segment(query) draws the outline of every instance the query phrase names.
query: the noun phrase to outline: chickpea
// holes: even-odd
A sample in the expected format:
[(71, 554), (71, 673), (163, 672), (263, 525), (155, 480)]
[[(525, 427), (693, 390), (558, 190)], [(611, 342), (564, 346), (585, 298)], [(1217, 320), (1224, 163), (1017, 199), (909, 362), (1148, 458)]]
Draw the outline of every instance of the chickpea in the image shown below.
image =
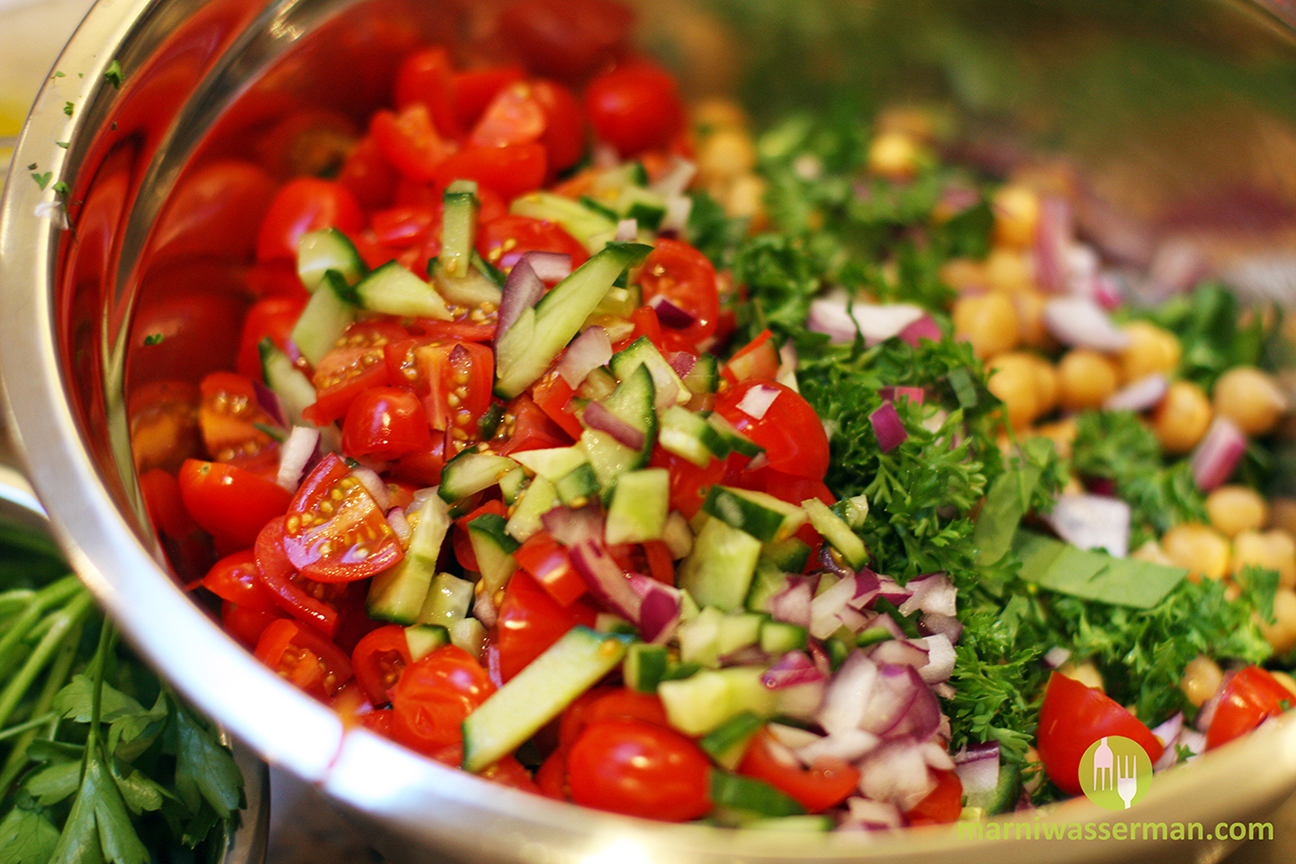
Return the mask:
[(1212, 409), (1205, 392), (1198, 384), (1185, 380), (1178, 380), (1171, 383), (1166, 394), (1153, 412), (1151, 426), (1163, 449), (1170, 454), (1186, 454), (1198, 443), (1207, 430), (1212, 419)]
[(1037, 418), (1048, 415), (1058, 406), (1061, 392), (1061, 386), (1057, 369), (1046, 359), (1032, 353), (1027, 353), (1035, 367), (1037, 403), (1038, 410)]
[(1256, 531), (1267, 523), (1268, 508), (1263, 496), (1249, 487), (1237, 484), (1226, 484), (1216, 488), (1208, 495), (1205, 504), (1210, 524), (1227, 537), (1234, 538), (1244, 531)]
[(1166, 553), (1156, 540), (1149, 540), (1129, 554), (1131, 559), (1170, 566), (1176, 566), (1175, 562)]
[(1048, 351), (1055, 347), (1055, 341), (1047, 328), (1044, 318), (1044, 311), (1049, 299), (1038, 290), (1030, 289), (1017, 292), (1012, 295), (1012, 301), (1018, 317), (1020, 338), (1021, 344), (1027, 347)]
[(956, 335), (972, 344), (975, 355), (984, 360), (1017, 347), (1020, 333), (1016, 310), (1008, 297), (997, 292), (980, 295), (965, 295), (955, 300), (952, 311)]
[(1032, 245), (1039, 219), (1040, 203), (1038, 194), (1031, 188), (1016, 184), (1009, 184), (1000, 188), (993, 197), (992, 205), (995, 216), (994, 237), (996, 243), (1020, 249), (1028, 248)]
[(1057, 366), (1060, 392), (1060, 401), (1063, 407), (1071, 411), (1100, 407), (1116, 391), (1118, 384), (1118, 367), (1107, 356), (1090, 349), (1073, 349), (1064, 355)]
[(749, 123), (748, 115), (743, 107), (731, 99), (712, 97), (698, 102), (692, 109), (692, 123), (703, 134), (722, 128), (746, 128)]
[(987, 280), (992, 290), (1015, 294), (1035, 290), (1036, 285), (1033, 267), (1029, 259), (1021, 250), (998, 245), (988, 255), (985, 262)]
[(1268, 515), (1267, 526), (1281, 528), (1296, 537), (1296, 498), (1281, 496), (1270, 499), (1268, 506)]
[(1219, 689), (1223, 679), (1223, 672), (1215, 661), (1204, 655), (1200, 655), (1187, 663), (1179, 686), (1192, 705), (1200, 707)]
[(904, 131), (883, 131), (870, 142), (867, 158), (868, 170), (878, 176), (901, 180), (910, 178), (927, 158), (924, 149), (914, 137)]
[(1238, 573), (1247, 566), (1252, 565), (1277, 571), (1279, 575), (1279, 584), (1285, 588), (1296, 588), (1296, 543), (1291, 535), (1281, 529), (1271, 529), (1266, 531), (1246, 530), (1235, 536), (1231, 572)]
[(1202, 578), (1221, 579), (1229, 572), (1230, 550), (1227, 538), (1214, 528), (1200, 523), (1190, 522), (1172, 526), (1161, 538), (1161, 548), (1172, 563), (1189, 571), (1189, 577), (1195, 581)]
[(989, 380), (987, 385), (991, 392), (1005, 403), (1010, 426), (1017, 429), (1027, 428), (1042, 412), (1039, 363), (1038, 358), (1026, 352), (1013, 351), (997, 355), (988, 365)]
[(704, 136), (699, 136), (695, 158), (698, 174), (698, 182), (704, 186), (728, 182), (753, 170), (757, 159), (756, 148), (751, 136), (746, 130), (730, 127), (724, 127)]
[(1182, 356), (1182, 348), (1177, 337), (1168, 330), (1146, 321), (1133, 321), (1121, 328), (1130, 338), (1130, 344), (1120, 352), (1117, 358), (1122, 372), (1122, 380), (1127, 383), (1135, 381), (1154, 373), (1169, 373), (1177, 368)]
[(1275, 622), (1271, 624), (1260, 619), (1259, 624), (1261, 632), (1276, 654), (1284, 654), (1296, 646), (1296, 592), (1285, 588), (1275, 592), (1273, 606)]
[(939, 272), (939, 277), (942, 282), (960, 293), (975, 292), (982, 292), (987, 289), (989, 284), (984, 262), (973, 258), (952, 258), (942, 265)]
[(1217, 413), (1230, 419), (1247, 435), (1262, 435), (1272, 431), (1287, 408), (1286, 397), (1272, 376), (1254, 367), (1236, 367), (1227, 371), (1218, 379), (1213, 392), (1214, 409)]
[(1084, 684), (1089, 687), (1104, 690), (1104, 683), (1101, 673), (1092, 662), (1077, 664), (1068, 661), (1057, 669), (1058, 673)]
[(762, 229), (768, 221), (764, 209), (764, 202), (766, 191), (766, 181), (756, 174), (745, 174), (733, 179), (721, 192), (719, 197), (726, 215), (736, 218), (746, 218), (751, 220), (750, 228), (754, 231)]

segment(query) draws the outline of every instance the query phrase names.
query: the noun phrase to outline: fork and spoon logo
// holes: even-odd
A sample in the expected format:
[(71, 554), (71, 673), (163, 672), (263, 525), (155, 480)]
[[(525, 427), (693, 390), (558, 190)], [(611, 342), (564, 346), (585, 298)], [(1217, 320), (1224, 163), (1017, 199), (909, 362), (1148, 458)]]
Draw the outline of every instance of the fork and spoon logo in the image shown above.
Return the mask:
[(1139, 744), (1124, 736), (1106, 736), (1091, 744), (1081, 759), (1079, 775), (1080, 784), (1087, 798), (1102, 807), (1115, 810), (1127, 809), (1143, 797), (1148, 790), (1152, 776), (1152, 766), (1149, 756)]

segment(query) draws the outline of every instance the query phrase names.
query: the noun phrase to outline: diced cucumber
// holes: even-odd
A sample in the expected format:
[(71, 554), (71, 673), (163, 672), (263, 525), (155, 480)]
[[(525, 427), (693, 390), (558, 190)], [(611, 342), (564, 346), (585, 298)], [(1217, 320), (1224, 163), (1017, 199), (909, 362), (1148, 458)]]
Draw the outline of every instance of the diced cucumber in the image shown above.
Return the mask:
[(747, 457), (754, 457), (764, 452), (764, 448), (752, 441), (736, 429), (728, 420), (718, 413), (713, 413), (707, 416), (708, 421), (724, 439), (731, 451)]
[(661, 539), (670, 505), (670, 474), (666, 468), (648, 468), (626, 472), (618, 478), (613, 488), (605, 522), (604, 537), (606, 544), (637, 543)]
[(449, 320), (453, 317), (444, 299), (434, 287), (396, 261), (390, 261), (369, 273), (353, 287), (357, 303), (364, 309), (393, 315)]
[(656, 386), (647, 365), (641, 365), (622, 378), (614, 391), (602, 400), (602, 405), (615, 416), (643, 434), (644, 442), (638, 453), (638, 460), (632, 467), (641, 467), (646, 464), (657, 439), (658, 419), (655, 407)]
[(520, 495), (507, 523), (506, 530), (509, 535), (520, 543), (542, 530), (542, 516), (560, 504), (554, 484), (538, 474), (525, 488)]
[(768, 558), (784, 572), (795, 573), (803, 572), (811, 551), (809, 545), (795, 535), (774, 541), (766, 543), (763, 549), (763, 556)]
[(410, 543), (403, 559), (393, 567), (374, 575), (367, 595), (366, 608), (370, 617), (408, 625), (418, 622), (433, 579), (436, 574), (436, 563), (451, 523), (446, 503), (435, 497), (428, 497), (411, 517), (414, 523)]
[(845, 521), (819, 499), (808, 499), (801, 504), (811, 524), (836, 551), (841, 554), (850, 566), (858, 570), (868, 564), (869, 556), (864, 543)]
[(520, 543), (507, 533), (507, 520), (497, 513), (484, 513), (468, 523), (468, 534), (481, 576), (480, 589), (484, 596), (493, 598), (497, 592), (503, 589), (518, 566), (513, 556)]
[(680, 645), (680, 659), (684, 662), (694, 662), (710, 668), (720, 668), (722, 659), (744, 647), (755, 645), (758, 641), (764, 616), (740, 611), (725, 613), (711, 606), (701, 609), (698, 615), (681, 623), (677, 631)]
[(589, 401), (601, 401), (608, 397), (616, 388), (618, 383), (615, 377), (606, 367), (598, 367), (591, 371), (580, 385), (575, 394), (577, 398)]
[(625, 636), (603, 633), (578, 625), (565, 633), (548, 649), (502, 686), (465, 719), (463, 724), (464, 742), (463, 769), (470, 771), (481, 771), (511, 753), (579, 696), (620, 664), (631, 640)]
[(477, 195), (477, 183), (466, 180), (455, 180), (448, 185), (443, 194), (443, 211), (441, 241), (441, 249), (438, 259), (438, 270), (451, 279), (464, 277), (468, 274), (474, 248), (478, 214), (480, 207)]
[(966, 806), (979, 808), (992, 815), (1008, 811), (1017, 803), (1021, 790), (1021, 772), (1010, 767), (1005, 769), (1001, 764), (996, 785), (991, 789), (978, 794), (972, 793), (967, 795)]
[(735, 770), (742, 758), (753, 735), (765, 725), (765, 719), (745, 710), (726, 721), (699, 739), (698, 744), (709, 755), (715, 763), (728, 770)]
[(510, 205), (510, 212), (517, 215), (556, 222), (592, 252), (597, 250), (590, 247), (591, 238), (615, 231), (617, 221), (572, 199), (547, 192), (534, 192), (515, 198)]
[(770, 655), (779, 655), (792, 651), (805, 649), (807, 645), (808, 635), (806, 628), (795, 624), (769, 619), (764, 619), (760, 627), (759, 636), (759, 644), (763, 652)]
[(558, 354), (578, 333), (588, 317), (611, 286), (628, 268), (640, 264), (651, 250), (649, 246), (631, 243), (614, 243), (597, 252), (550, 291), (533, 307), (522, 314), (497, 342), (495, 393), (505, 399), (513, 398), (545, 372)]
[(579, 446), (564, 446), (552, 448), (543, 448), (519, 451), (513, 454), (512, 458), (535, 474), (540, 475), (551, 481), (557, 481), (582, 464), (588, 464), (588, 459), (584, 451)]
[(507, 473), (519, 466), (511, 457), (474, 450), (464, 450), (445, 464), (438, 493), (446, 503), (455, 503), (469, 496), (498, 484)]
[(335, 270), (329, 270), (324, 273), (321, 287), (330, 290), (315, 290), (292, 329), (291, 339), (306, 360), (313, 366), (317, 366), (322, 358), (333, 348), (347, 327), (355, 318), (357, 309), (344, 298), (350, 289), (339, 272)]
[(763, 492), (729, 487), (718, 484), (712, 486), (703, 505), (703, 510), (713, 516), (763, 542), (777, 541), (790, 536), (806, 522), (806, 514), (803, 509)]
[(661, 414), (658, 438), (662, 448), (700, 467), (706, 467), (714, 459), (726, 457), (730, 451), (726, 441), (702, 415), (679, 405), (672, 405)]
[(647, 336), (642, 336), (613, 356), (609, 364), (613, 374), (623, 382), (640, 365), (646, 366), (651, 375), (658, 394), (658, 408), (663, 409), (669, 406), (660, 403), (669, 394), (674, 393), (673, 404), (683, 405), (691, 399), (691, 393), (678, 374)]
[(316, 401), (317, 392), (311, 380), (268, 338), (263, 338), (259, 346), (263, 377), (267, 385), (278, 397), (284, 411), (285, 417), (290, 426), (313, 426), (303, 418), (303, 410)]
[(499, 484), (503, 501), (508, 505), (514, 504), (518, 499), (526, 483), (526, 471), (520, 466), (506, 472), (500, 479)]
[(687, 678), (662, 681), (657, 689), (671, 725), (685, 734), (696, 737), (706, 734), (740, 713), (749, 712), (763, 718), (771, 717), (776, 705), (775, 693), (765, 686), (761, 679), (764, 669), (756, 666), (733, 666), (720, 669), (704, 669)]
[(721, 379), (719, 360), (713, 355), (708, 353), (702, 353), (683, 379), (686, 386), (695, 395), (717, 393)]
[(787, 589), (790, 584), (788, 572), (766, 554), (761, 554), (758, 559), (751, 584), (744, 604), (748, 609), (758, 612), (769, 612), (771, 598)]
[(439, 648), (450, 644), (449, 634), (446, 627), (437, 625), (417, 624), (405, 627), (406, 642), (410, 652), (411, 660), (416, 661), (426, 656)]
[(738, 814), (747, 817), (753, 816), (766, 818), (802, 816), (806, 810), (794, 799), (765, 782), (748, 776), (721, 771), (711, 771), (711, 798), (718, 810)]
[(623, 445), (609, 434), (600, 430), (587, 428), (583, 431), (578, 443), (593, 469), (602, 489), (611, 490), (620, 476), (628, 471), (633, 470), (642, 464), (642, 453)]
[(597, 475), (592, 465), (587, 461), (583, 461), (556, 481), (554, 485), (560, 501), (569, 508), (578, 509), (585, 506), (598, 497), (601, 489)]
[(297, 247), (297, 272), (300, 280), (308, 292), (314, 293), (324, 281), (324, 274), (330, 270), (336, 271), (348, 286), (355, 284), (368, 272), (368, 268), (352, 241), (342, 231), (329, 227), (301, 234)]
[(707, 518), (694, 539), (693, 547), (678, 569), (678, 584), (701, 606), (714, 606), (725, 611), (741, 608), (748, 593), (761, 551), (761, 542), (751, 535), (716, 518)]
[(474, 596), (474, 584), (449, 573), (440, 572), (433, 577), (417, 619), (419, 624), (447, 627), (466, 617)]
[(486, 304), (499, 304), (502, 296), (501, 288), (490, 278), (473, 266), (462, 276), (447, 276), (438, 265), (431, 270), (437, 292), (447, 301), (468, 307), (476, 307)]
[(665, 676), (670, 665), (669, 651), (665, 645), (636, 642), (629, 646), (623, 663), (623, 676), (626, 686), (638, 692), (650, 693), (655, 691)]
[(451, 643), (481, 660), (485, 645), (487, 633), (483, 624), (474, 617), (468, 617), (455, 622), (449, 629), (449, 636)]

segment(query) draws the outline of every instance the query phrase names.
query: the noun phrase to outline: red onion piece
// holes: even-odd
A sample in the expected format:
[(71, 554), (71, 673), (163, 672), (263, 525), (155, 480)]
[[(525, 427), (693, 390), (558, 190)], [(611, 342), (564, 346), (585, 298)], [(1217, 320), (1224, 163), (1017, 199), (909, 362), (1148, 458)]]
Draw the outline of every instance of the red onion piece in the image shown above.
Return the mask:
[(358, 465), (352, 468), (350, 473), (362, 484), (381, 510), (386, 511), (391, 505), (391, 496), (390, 489), (382, 478), (373, 469)]
[(502, 291), (493, 345), (497, 347), (503, 337), (525, 310), (534, 306), (545, 294), (547, 287), (535, 270), (527, 253), (523, 255), (514, 265), (509, 273)]
[(925, 648), (915, 644), (914, 640), (904, 639), (891, 639), (873, 645), (868, 651), (868, 655), (876, 664), (907, 665), (919, 669), (928, 663), (928, 653)]
[(854, 593), (847, 601), (848, 605), (857, 610), (861, 610), (871, 605), (880, 592), (880, 580), (877, 573), (866, 567), (848, 577), (854, 584)]
[(1060, 342), (1071, 347), (1084, 347), (1105, 352), (1121, 351), (1129, 345), (1129, 336), (1115, 325), (1106, 311), (1092, 298), (1080, 296), (1068, 296), (1049, 300), (1045, 306), (1043, 317), (1047, 330)]
[(651, 307), (656, 313), (661, 326), (677, 330), (684, 330), (691, 326), (696, 320), (696, 316), (672, 302), (664, 295), (657, 295), (650, 300), (647, 305)]
[(294, 492), (298, 487), (306, 469), (318, 455), (320, 438), (319, 428), (294, 426), (281, 447), (279, 456), (280, 460), (276, 481), (281, 487)]
[(779, 690), (802, 684), (825, 681), (825, 675), (816, 665), (809, 655), (802, 651), (790, 651), (779, 658), (761, 676), (762, 683), (771, 690)]
[(869, 415), (869, 421), (877, 438), (882, 452), (888, 452), (907, 440), (908, 434), (893, 402), (886, 401)]
[(809, 628), (811, 621), (811, 603), (813, 591), (810, 581), (805, 577), (789, 577), (787, 588), (770, 597), (768, 610), (774, 619)]
[(1066, 493), (1059, 496), (1051, 513), (1044, 518), (1061, 539), (1081, 549), (1101, 549), (1116, 557), (1125, 557), (1128, 553), (1131, 513), (1129, 505), (1117, 498), (1085, 493)]
[(1234, 669), (1225, 672), (1220, 684), (1215, 692), (1201, 707), (1194, 721), (1197, 729), (1204, 733), (1208, 730), (1223, 695), (1236, 672)]
[(893, 803), (857, 796), (847, 799), (848, 813), (842, 827), (866, 830), (889, 830), (903, 827), (905, 820), (898, 807)]
[(935, 613), (926, 613), (919, 620), (919, 630), (929, 635), (942, 635), (952, 643), (956, 643), (962, 632), (964, 624), (955, 616), (946, 615)]
[(982, 806), (997, 791), (1000, 773), (1000, 751), (998, 743), (971, 746), (953, 754), (954, 768), (963, 786), (964, 793), (968, 798), (968, 806)]
[(1126, 410), (1140, 412), (1154, 408), (1163, 398), (1168, 390), (1169, 382), (1163, 373), (1153, 373), (1130, 383), (1114, 393), (1104, 402), (1103, 409), (1110, 411)]
[(585, 540), (571, 547), (569, 554), (573, 565), (585, 581), (592, 595), (602, 602), (607, 608), (632, 622), (639, 622), (643, 597), (634, 590), (625, 573), (601, 543), (593, 540)]
[(644, 447), (646, 440), (645, 433), (616, 415), (602, 403), (592, 401), (587, 404), (582, 413), (581, 419), (587, 426), (607, 433), (620, 444), (637, 451)]
[(666, 359), (674, 372), (682, 378), (688, 375), (696, 364), (699, 358), (695, 355), (687, 351), (676, 351), (669, 354)]
[(904, 327), (897, 335), (899, 339), (914, 347), (918, 347), (923, 340), (938, 342), (942, 340), (943, 334), (936, 320), (929, 314), (924, 313), (921, 317)]
[(677, 236), (687, 231), (693, 205), (693, 197), (683, 194), (668, 196), (665, 201), (666, 211), (659, 228), (659, 234), (663, 236)]
[(866, 701), (876, 685), (879, 667), (862, 651), (855, 651), (849, 655), (829, 682), (824, 701), (817, 717), (820, 726), (830, 735), (862, 729), (864, 722)]
[(473, 616), (487, 629), (493, 628), (498, 621), (498, 610), (492, 597), (488, 595), (486, 591), (474, 598), (472, 610)]
[(1073, 236), (1073, 230), (1069, 202), (1064, 198), (1055, 194), (1041, 198), (1033, 246), (1036, 280), (1044, 291), (1057, 294), (1064, 293), (1068, 287), (1067, 251)]
[(908, 615), (916, 611), (946, 615), (956, 615), (956, 591), (947, 574), (940, 572), (925, 575), (912, 580), (905, 586), (910, 596), (900, 604), (899, 610), (902, 615)]
[(1199, 488), (1204, 491), (1210, 491), (1222, 484), (1232, 475), (1245, 452), (1247, 444), (1246, 436), (1234, 422), (1223, 416), (1216, 416), (1205, 435), (1192, 454), (1190, 464), (1193, 475)]
[(863, 729), (886, 738), (904, 737), (919, 741), (925, 740), (935, 734), (940, 725), (941, 713), (938, 700), (913, 666), (884, 663), (879, 665), (878, 680), (866, 711)]
[(814, 597), (810, 602), (810, 616), (809, 632), (815, 638), (824, 639), (843, 626), (856, 630), (864, 625), (868, 620), (849, 605), (856, 595), (856, 583), (854, 578), (847, 576)]
[(773, 403), (781, 393), (779, 389), (766, 385), (757, 385), (747, 390), (736, 407), (752, 418), (758, 420), (763, 418)]
[(832, 343), (848, 343), (853, 341), (857, 332), (857, 327), (846, 308), (844, 302), (831, 298), (817, 298), (811, 302), (807, 315), (806, 326), (808, 330), (828, 335)]
[(653, 643), (664, 643), (673, 635), (680, 621), (684, 593), (679, 589), (656, 580), (649, 576), (638, 573), (630, 573), (626, 577), (631, 589), (641, 597), (638, 624), (643, 640)]
[(912, 304), (875, 304), (855, 303), (850, 306), (850, 313), (867, 343), (874, 344), (899, 335), (926, 316), (927, 312), (920, 307)]
[(797, 747), (795, 751), (798, 758), (806, 765), (811, 765), (820, 757), (828, 757), (850, 762), (855, 762), (878, 746), (881, 741), (879, 737), (861, 729), (849, 729), (824, 736), (820, 736), (815, 740)]
[(1062, 666), (1070, 659), (1072, 652), (1071, 650), (1062, 646), (1055, 646), (1046, 651), (1042, 658), (1045, 665), (1052, 669), (1056, 669)]
[(1170, 743), (1177, 739), (1184, 726), (1184, 716), (1181, 710), (1156, 727), (1150, 730), (1154, 736), (1160, 740), (1165, 747), (1169, 747)]
[(567, 253), (533, 250), (523, 253), (520, 260), (525, 260), (539, 279), (547, 284), (554, 284), (564, 279), (571, 274), (573, 269), (571, 256)]
[(279, 396), (270, 388), (260, 380), (253, 380), (253, 388), (257, 404), (268, 416), (277, 427), (287, 429), (289, 425)]
[(946, 681), (952, 673), (956, 660), (956, 654), (952, 641), (945, 634), (935, 633), (927, 637), (914, 641), (925, 646), (927, 653), (927, 663), (918, 669), (920, 677), (929, 685)]
[(887, 386), (879, 389), (878, 394), (884, 401), (896, 402), (901, 397), (920, 405), (924, 403), (926, 391), (922, 387), (902, 386)]
[(584, 542), (601, 542), (603, 531), (603, 518), (600, 510), (595, 504), (587, 507), (574, 509), (558, 505), (542, 515), (541, 522), (546, 531), (565, 546), (572, 547)]
[(603, 327), (595, 325), (585, 329), (570, 343), (557, 365), (558, 372), (567, 384), (573, 388), (578, 387), (594, 369), (604, 366), (610, 361), (613, 352), (609, 336)]
[(631, 242), (637, 239), (638, 233), (638, 227), (637, 220), (633, 218), (619, 220), (617, 226), (614, 239), (620, 242)]
[(882, 574), (878, 574), (880, 597), (898, 606), (908, 600), (912, 595), (912, 591), (906, 586), (901, 586), (890, 577)]
[(398, 506), (391, 509), (386, 515), (387, 521), (403, 547), (408, 547), (409, 541), (412, 534), (412, 529), (406, 516), (404, 509)]
[(869, 799), (891, 802), (903, 811), (910, 810), (936, 786), (934, 776), (928, 769), (923, 746), (914, 740), (899, 739), (885, 742), (867, 755), (859, 765), (862, 773), (860, 789)]

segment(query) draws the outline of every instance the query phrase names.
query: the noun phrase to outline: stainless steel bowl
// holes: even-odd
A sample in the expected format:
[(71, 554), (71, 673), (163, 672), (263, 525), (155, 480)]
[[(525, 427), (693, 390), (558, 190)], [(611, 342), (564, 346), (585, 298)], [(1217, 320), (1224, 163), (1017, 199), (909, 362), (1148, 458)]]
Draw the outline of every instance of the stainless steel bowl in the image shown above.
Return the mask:
[[(367, 835), (391, 859), (592, 864), (596, 862), (947, 861), (1215, 860), (1232, 844), (1224, 838), (1171, 842), (969, 840), (938, 829), (891, 837), (793, 836), (654, 824), (587, 811), (507, 790), (417, 758), (364, 730), (346, 730), (336, 716), (276, 678), (230, 639), (178, 588), (141, 507), (130, 431), (151, 419), (138, 406), (162, 375), (196, 378), (233, 357), (221, 326), (244, 309), (226, 274), (243, 265), (255, 220), (199, 182), (214, 164), (266, 159), (256, 148), (285, 106), (310, 102), (358, 119), (381, 97), (398, 51), (420, 40), (439, 40), (460, 52), (498, 50), (490, 29), (501, 0), (284, 0), (105, 0), (93, 9), (59, 61), (26, 125), (0, 211), (0, 359), (11, 431), (60, 540), (74, 565), (142, 653), (193, 701), (263, 757), (316, 785), (363, 824)], [(1047, 146), (1069, 152), (1096, 181), (1104, 214), (1123, 214), (1129, 255), (1155, 267), (1188, 236), (1206, 256), (1199, 263), (1232, 276), (1248, 292), (1285, 296), (1292, 290), (1296, 226), (1296, 48), (1282, 14), (1245, 1), (909, 0), (731, 0), (661, 3), (644, 1), (645, 41), (684, 71), (696, 92), (733, 88), (765, 113), (850, 88), (876, 102), (918, 100), (967, 112), (967, 153), (993, 159), (1006, 146)], [(1260, 820), (1296, 788), (1296, 726), (1282, 723), (1162, 779), (1129, 817), (1074, 800), (1050, 819), (1099, 826), (1127, 822), (1204, 823)], [(241, 218), (247, 230), (212, 239)]]

